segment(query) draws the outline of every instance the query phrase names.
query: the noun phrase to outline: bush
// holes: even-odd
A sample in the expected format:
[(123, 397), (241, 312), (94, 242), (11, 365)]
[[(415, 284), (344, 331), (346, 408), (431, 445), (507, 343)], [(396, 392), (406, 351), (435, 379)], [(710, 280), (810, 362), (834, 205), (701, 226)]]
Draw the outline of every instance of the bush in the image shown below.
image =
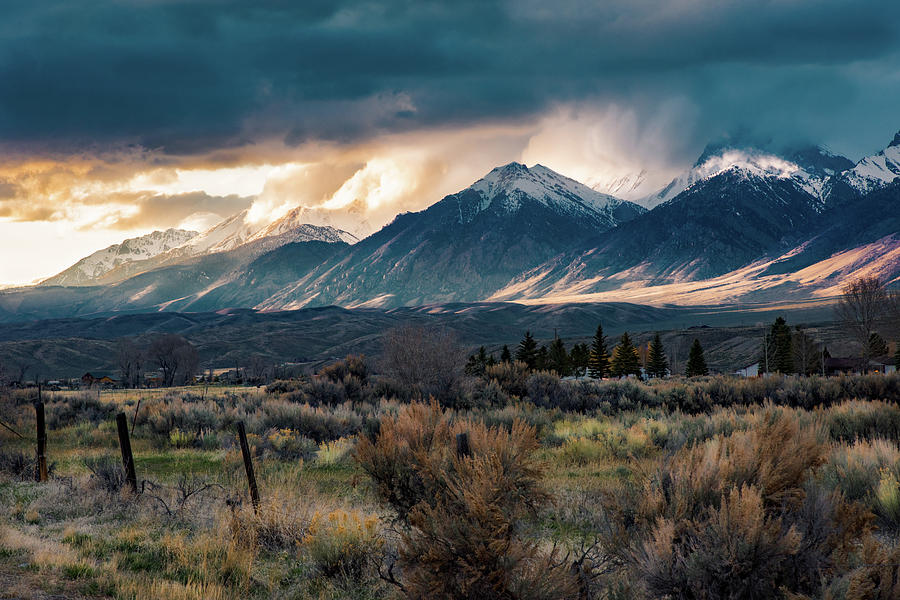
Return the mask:
[[(357, 459), (376, 484), (377, 495), (395, 510), (405, 526), (400, 553), (406, 595), (415, 598), (565, 598), (575, 594), (575, 581), (561, 559), (540, 549), (523, 531), (524, 521), (549, 499), (539, 482), (543, 473), (534, 455), (538, 445), (534, 429), (517, 420), (510, 430), (486, 427), (483, 423), (461, 419), (454, 422), (436, 403), (428, 405), (413, 403), (395, 416), (384, 417), (376, 440), (361, 439), (357, 447)], [(466, 431), (470, 437), (471, 457), (457, 457), (455, 435)]]
[(528, 394), (527, 385), (529, 370), (526, 363), (519, 361), (513, 362), (501, 362), (495, 365), (486, 367), (485, 377), (488, 381), (495, 382), (503, 392), (512, 397), (523, 398)]
[(847, 503), (841, 493), (818, 488), (811, 477), (829, 454), (822, 427), (802, 425), (795, 414), (769, 406), (760, 416), (755, 416), (750, 428), (727, 436), (719, 435), (704, 444), (685, 448), (661, 464), (656, 474), (607, 507), (617, 518), (619, 526), (606, 542), (611, 548), (627, 548), (620, 556), (636, 581), (642, 581), (648, 597), (698, 598), (717, 599), (777, 597), (793, 594), (820, 594), (823, 582), (841, 575), (846, 556), (870, 533), (864, 509)]
[(560, 381), (559, 377), (554, 373), (548, 372), (537, 372), (530, 375), (526, 382), (527, 398), (537, 406), (548, 408), (558, 408), (565, 410), (569, 408), (573, 399), (573, 388), (568, 384)]
[(260, 438), (257, 448), (258, 453), (265, 454), (283, 460), (309, 460), (316, 456), (317, 448), (316, 442), (290, 429), (272, 429)]
[(12, 478), (24, 481), (29, 480), (33, 480), (35, 476), (37, 462), (35, 457), (21, 452), (11, 451), (4, 451), (0, 453), (0, 473)]
[(335, 383), (342, 383), (349, 377), (353, 377), (363, 386), (367, 385), (369, 372), (364, 356), (360, 355), (348, 355), (345, 359), (322, 368), (319, 374), (326, 379)]
[(303, 539), (303, 547), (318, 570), (327, 577), (343, 577), (355, 582), (360, 582), (371, 577), (378, 562), (380, 550), (385, 543), (378, 530), (378, 522), (375, 516), (363, 516), (358, 512), (350, 512), (336, 510), (323, 517), (317, 512), (313, 517), (306, 535)]
[(83, 463), (92, 475), (92, 480), (98, 488), (111, 495), (116, 494), (125, 486), (126, 480), (126, 473), (121, 463), (114, 458), (109, 456), (102, 456), (100, 457), (93, 457), (84, 459)]

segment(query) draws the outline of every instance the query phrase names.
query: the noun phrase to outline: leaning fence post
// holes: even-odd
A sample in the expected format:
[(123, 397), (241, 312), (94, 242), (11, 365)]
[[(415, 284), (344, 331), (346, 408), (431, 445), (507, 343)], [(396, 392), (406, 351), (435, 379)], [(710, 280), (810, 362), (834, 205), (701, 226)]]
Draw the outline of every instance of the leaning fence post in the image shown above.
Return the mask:
[(242, 421), (237, 423), (237, 428), (242, 455), (248, 481), (252, 504), (255, 512), (258, 511), (259, 499), (258, 489), (251, 458), (250, 451), (247, 439), (244, 423)]
[(460, 458), (468, 457), (471, 456), (468, 433), (467, 432), (463, 432), (456, 435), (457, 455)]
[(127, 419), (124, 412), (119, 412), (116, 418), (119, 439), (123, 462), (124, 467), (126, 471), (126, 481), (132, 487), (133, 492), (137, 493), (137, 482), (134, 461), (130, 442)]
[(45, 415), (44, 405), (40, 398), (40, 391), (39, 394), (39, 400), (35, 403), (37, 436), (37, 462), (35, 475), (36, 481), (42, 482), (47, 480), (46, 445), (46, 438)]

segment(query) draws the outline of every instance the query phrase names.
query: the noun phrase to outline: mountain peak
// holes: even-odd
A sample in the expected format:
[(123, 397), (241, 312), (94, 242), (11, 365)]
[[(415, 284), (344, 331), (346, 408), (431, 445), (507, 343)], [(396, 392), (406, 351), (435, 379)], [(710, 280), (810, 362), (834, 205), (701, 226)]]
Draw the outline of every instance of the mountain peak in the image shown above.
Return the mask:
[(520, 207), (523, 200), (528, 198), (549, 206), (554, 204), (557, 208), (579, 206), (578, 210), (597, 211), (606, 211), (618, 207), (623, 201), (592, 189), (543, 165), (537, 164), (530, 168), (518, 162), (512, 162), (493, 169), (481, 179), (475, 182), (467, 191), (474, 191), (481, 196), (480, 206), (477, 212), (486, 209), (498, 197), (503, 203), (507, 212), (514, 212)]
[(143, 236), (125, 239), (121, 243), (110, 245), (83, 258), (67, 269), (41, 282), (44, 286), (55, 285), (69, 286), (88, 285), (94, 283), (97, 279), (123, 264), (147, 260), (190, 242), (198, 236), (198, 232), (171, 228), (164, 230), (157, 230)]

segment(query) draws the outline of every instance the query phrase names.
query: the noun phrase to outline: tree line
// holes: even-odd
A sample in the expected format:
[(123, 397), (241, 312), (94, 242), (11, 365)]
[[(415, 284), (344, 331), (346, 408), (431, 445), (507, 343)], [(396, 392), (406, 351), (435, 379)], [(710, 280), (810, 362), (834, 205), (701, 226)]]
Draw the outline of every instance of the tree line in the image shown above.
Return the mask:
[[(667, 353), (657, 332), (647, 348), (645, 361), (627, 332), (623, 333), (618, 342), (610, 352), (602, 324), (598, 325), (590, 345), (583, 343), (575, 343), (571, 350), (567, 350), (564, 341), (556, 335), (549, 346), (539, 345), (530, 331), (526, 331), (513, 356), (507, 344), (503, 346), (499, 360), (487, 352), (484, 346), (468, 357), (465, 370), (469, 375), (483, 375), (487, 368), (498, 363), (517, 361), (524, 363), (530, 371), (552, 371), (563, 377), (573, 376), (577, 378), (587, 376), (595, 379), (627, 377), (631, 376), (653, 378), (664, 378), (671, 374)], [(709, 374), (700, 340), (694, 339), (684, 374), (689, 377)]]

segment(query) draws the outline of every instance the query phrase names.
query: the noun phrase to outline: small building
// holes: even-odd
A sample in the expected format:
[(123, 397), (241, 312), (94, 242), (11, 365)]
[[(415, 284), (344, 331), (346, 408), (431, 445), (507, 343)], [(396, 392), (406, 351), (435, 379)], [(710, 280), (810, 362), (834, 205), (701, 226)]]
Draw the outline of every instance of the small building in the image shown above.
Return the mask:
[(858, 372), (859, 360), (854, 358), (846, 357), (826, 357), (824, 360), (824, 366), (825, 374), (829, 376), (841, 374), (853, 374)]
[(108, 376), (103, 376), (97, 377), (88, 372), (81, 377), (81, 388), (89, 388), (98, 386), (106, 388), (113, 387), (117, 384), (117, 381)]
[(742, 377), (759, 377), (759, 362), (756, 362), (741, 369), (735, 370), (734, 375)]
[(897, 370), (894, 358), (890, 356), (882, 356), (878, 357), (875, 357), (869, 361), (869, 372), (874, 373), (890, 374), (898, 372)]

